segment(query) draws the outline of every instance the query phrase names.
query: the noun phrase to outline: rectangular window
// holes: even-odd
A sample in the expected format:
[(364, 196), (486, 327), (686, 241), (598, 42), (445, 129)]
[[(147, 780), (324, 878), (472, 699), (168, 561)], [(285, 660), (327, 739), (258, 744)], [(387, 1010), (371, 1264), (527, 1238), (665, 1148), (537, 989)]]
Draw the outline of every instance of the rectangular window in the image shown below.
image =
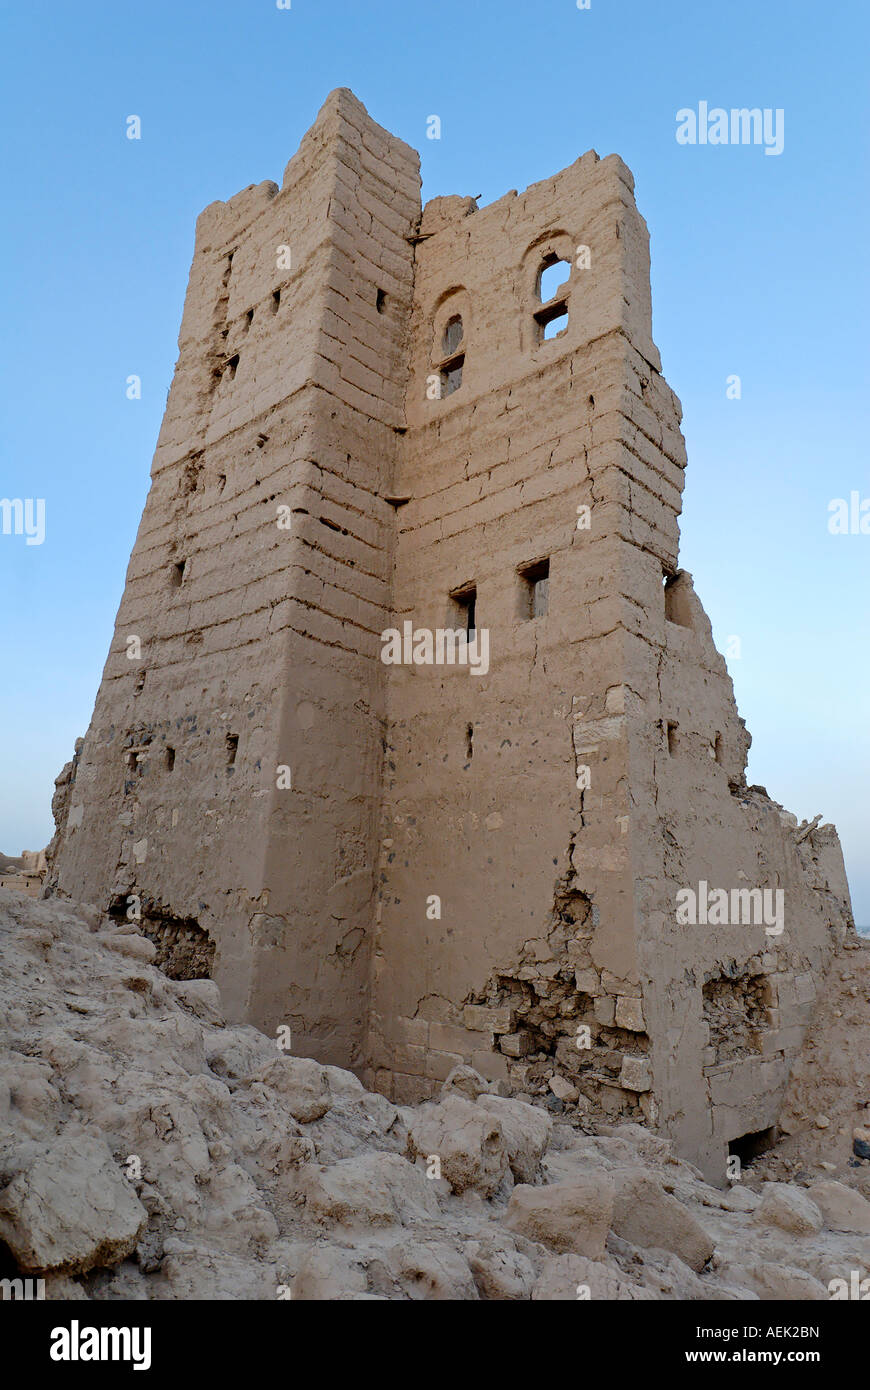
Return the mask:
[(682, 571), (672, 574), (665, 571), (663, 575), (665, 608), (665, 616), (667, 621), (680, 626), (688, 628), (692, 628), (692, 616), (687, 587)]
[(468, 586), (462, 589), (452, 592), (450, 596), (451, 604), (449, 619), (453, 627), (464, 629), (471, 639), (476, 629), (476, 586)]
[(548, 341), (559, 336), (567, 329), (569, 317), (566, 302), (558, 302), (538, 311), (534, 316), (537, 323), (540, 341)]
[(444, 367), (441, 372), (441, 382), (442, 398), (454, 393), (461, 387), (464, 363), (464, 355), (459, 355)]
[(520, 618), (524, 620), (545, 616), (548, 611), (549, 573), (549, 557), (519, 569), (520, 583)]

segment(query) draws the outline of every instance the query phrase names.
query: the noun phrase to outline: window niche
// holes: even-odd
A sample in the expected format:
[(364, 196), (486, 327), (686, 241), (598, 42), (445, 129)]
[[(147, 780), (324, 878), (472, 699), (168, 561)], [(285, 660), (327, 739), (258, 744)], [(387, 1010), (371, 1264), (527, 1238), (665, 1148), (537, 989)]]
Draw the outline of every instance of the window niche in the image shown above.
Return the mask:
[(550, 562), (548, 557), (519, 568), (518, 573), (520, 581), (519, 606), (519, 615), (521, 620), (528, 620), (546, 616), (548, 608)]
[(663, 576), (665, 616), (668, 622), (691, 630), (693, 626), (689, 584), (684, 571), (679, 571), (672, 573), (665, 571)]
[(561, 336), (567, 331), (569, 320), (568, 299), (571, 269), (571, 263), (552, 251), (545, 255), (537, 273), (536, 297), (540, 306), (534, 313), (538, 342), (548, 341)]
[(449, 596), (450, 603), (448, 615), (448, 621), (454, 630), (464, 630), (472, 641), (476, 630), (476, 611), (477, 591), (475, 585), (468, 585), (456, 590), (452, 591)]
[(453, 292), (436, 312), (434, 326), (432, 363), (429, 377), (434, 377), (437, 383), (436, 399), (442, 399), (457, 392), (462, 387), (465, 367), (467, 332), (466, 328), (467, 312), (464, 297)]

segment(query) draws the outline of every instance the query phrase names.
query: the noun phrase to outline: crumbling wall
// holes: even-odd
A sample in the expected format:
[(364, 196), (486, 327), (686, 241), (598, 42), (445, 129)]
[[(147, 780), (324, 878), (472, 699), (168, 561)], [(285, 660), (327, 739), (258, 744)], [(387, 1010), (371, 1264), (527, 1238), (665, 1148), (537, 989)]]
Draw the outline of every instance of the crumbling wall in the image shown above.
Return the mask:
[[(371, 1058), (378, 1085), (398, 1099), (430, 1095), (457, 1060), (468, 1060), (492, 1080), (518, 1078), (530, 1063), (509, 1054), (533, 1038), (540, 1066), (531, 1081), (569, 1072), (549, 1010), (560, 1011), (570, 1033), (587, 993), (570, 978), (580, 968), (617, 981), (623, 998), (640, 1000), (628, 818), (631, 809), (621, 629), (620, 542), (615, 528), (626, 332), (632, 332), (655, 357), (648, 326), (648, 277), (644, 279), (645, 230), (633, 204), (631, 178), (620, 160), (588, 154), (560, 175), (478, 211), (468, 201), (439, 199), (425, 209), (417, 253), (406, 435), (394, 490), (405, 499), (399, 511), (393, 621), (432, 631), (456, 623), (453, 595), (476, 589), (476, 625), (491, 632), (490, 669), (484, 676), (445, 666), (390, 667), (379, 908), (374, 961)], [(581, 894), (595, 913), (584, 959), (560, 961), (553, 977), (531, 977), (552, 928), (554, 894)], [(606, 1046), (607, 1064), (587, 1067), (590, 1104), (636, 1109), (649, 1081), (639, 1073), (626, 1091), (619, 1046)], [(568, 326), (562, 337), (540, 337), (538, 273), (555, 256), (569, 260)], [(487, 999), (520, 1011), (520, 1038), (469, 1026), (465, 1006)], [(439, 396), (431, 381), (449, 376), (441, 360), (446, 325), (462, 318), (462, 379), (459, 388)], [(602, 988), (589, 1013), (596, 1030), (612, 1026), (616, 998)], [(529, 603), (530, 578), (548, 566), (547, 613)], [(626, 1029), (627, 1062), (640, 1052), (638, 1035)], [(577, 786), (584, 766), (592, 766), (592, 787)], [(583, 268), (582, 247), (591, 247), (593, 271)], [(592, 525), (578, 530), (587, 508)]]
[[(112, 644), (88, 734), (59, 780), (48, 890), (103, 907), (140, 900), (167, 970), (213, 973), (233, 1018), (291, 1027), (294, 1052), (358, 1069), (397, 1102), (428, 1098), (459, 1061), (590, 1116), (636, 1116), (673, 1134), (680, 1152), (720, 1178), (728, 1145), (774, 1125), (824, 965), (852, 930), (843, 861), (833, 827), (798, 824), (744, 775), (749, 738), (690, 576), (678, 568), (678, 520), (686, 459), (678, 401), (664, 380), (651, 334), (648, 239), (625, 164), (590, 151), (564, 172), (478, 211), (472, 198), (436, 198), (420, 217), (418, 156), (372, 122), (350, 92), (333, 92), (278, 185), (262, 182), (201, 214), (170, 397)], [(678, 922), (676, 895), (703, 882), (725, 889), (768, 887), (785, 895), (785, 930)], [(463, 625), (489, 635), (488, 668), (381, 662), (382, 635), (405, 624), (430, 633)], [(544, 276), (564, 262), (562, 287), (543, 293)]]
[(282, 187), (264, 182), (201, 214), (179, 342), (180, 354), (152, 470), (152, 481), (91, 726), (81, 751), (57, 855), (58, 892), (98, 904), (135, 895), (159, 904), (174, 920), (195, 922), (215, 945), (214, 971), (232, 1014), (269, 1028), (291, 1022), (295, 1048), (347, 1066), (358, 1061), (365, 1009), (383, 719), (382, 671), (375, 640), (389, 613), (393, 511), (383, 496), (389, 485), (407, 367), (404, 345), (419, 202), (418, 157), (371, 121), (350, 92), (334, 92), (286, 168)]
[[(744, 780), (749, 737), (737, 712), (730, 679), (688, 575), (678, 567), (678, 521), (686, 460), (679, 402), (665, 382), (650, 334), (647, 238), (623, 164), (589, 155), (555, 178), (477, 212), (469, 201), (440, 199), (425, 209), (418, 249), (407, 435), (395, 492), (401, 495), (394, 595), (396, 618), (430, 630), (457, 618), (449, 596), (475, 589), (475, 624), (490, 631), (491, 663), (487, 676), (423, 666), (391, 670), (371, 1052), (376, 1083), (398, 1100), (424, 1098), (458, 1060), (471, 1061), (488, 1077), (573, 1097), (585, 1113), (636, 1113), (673, 1134), (682, 1152), (720, 1181), (730, 1142), (775, 1125), (791, 1063), (801, 1042), (818, 974), (851, 927), (848, 890), (834, 831), (823, 827), (804, 834), (778, 804)], [(770, 887), (785, 894), (786, 925), (781, 939), (756, 926), (680, 925), (676, 894), (703, 881), (729, 889)], [(596, 916), (585, 970), (566, 958), (549, 978), (529, 943), (546, 940), (554, 880), (588, 899)], [(570, 262), (564, 334), (542, 342), (534, 330), (558, 310), (535, 299), (536, 272), (560, 257)], [(547, 611), (524, 605), (524, 576), (547, 572)], [(569, 1032), (586, 1018), (598, 1031), (582, 1067)], [(718, 1031), (726, 1012), (740, 1025), (730, 1041)], [(459, 317), (464, 335), (448, 342), (446, 326)], [(637, 1030), (616, 1027), (620, 1008)]]
[[(818, 982), (834, 950), (854, 931), (841, 851), (833, 827), (804, 828), (760, 787), (747, 787), (745, 770), (750, 738), (737, 711), (725, 661), (713, 644), (710, 623), (666, 535), (673, 510), (671, 493), (662, 483), (656, 500), (648, 494), (649, 524), (639, 526), (634, 512), (625, 519), (636, 560), (629, 569), (633, 603), (626, 640), (631, 717), (629, 723), (632, 815), (641, 965), (659, 1122), (676, 1140), (679, 1150), (721, 1181), (729, 1144), (776, 1126), (791, 1065), (800, 1048)], [(782, 922), (708, 921), (681, 922), (677, 915), (678, 893), (711, 890), (781, 893)], [(679, 404), (669, 392), (641, 390), (640, 376), (633, 408), (647, 457), (666, 470), (670, 461), (649, 442), (679, 426)], [(710, 984), (717, 979), (730, 981), (731, 1006), (744, 1044), (733, 1048), (711, 1039)], [(759, 992), (767, 1002), (762, 1018), (756, 1008)]]

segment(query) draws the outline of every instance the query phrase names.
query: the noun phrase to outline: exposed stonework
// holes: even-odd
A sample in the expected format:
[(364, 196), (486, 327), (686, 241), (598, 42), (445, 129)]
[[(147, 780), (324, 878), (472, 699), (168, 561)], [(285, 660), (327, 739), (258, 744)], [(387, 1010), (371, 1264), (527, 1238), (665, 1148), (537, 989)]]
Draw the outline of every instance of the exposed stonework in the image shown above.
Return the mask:
[(155, 966), (152, 942), (87, 908), (87, 922), (60, 901), (40, 902), (0, 889), (0, 1282), (0, 1298), (15, 1297), (15, 1279), (38, 1275), (50, 1300), (566, 1300), (576, 1304), (581, 1283), (591, 1299), (829, 1299), (837, 1283), (870, 1279), (870, 1204), (864, 1195), (870, 1161), (831, 1181), (819, 1164), (791, 1181), (762, 1184), (750, 1167), (727, 1193), (708, 1185), (667, 1141), (634, 1124), (603, 1124), (594, 1132), (517, 1098), (466, 1068), (451, 1075), (433, 1100), (418, 1108), (397, 1107), (347, 1072), (288, 1054), (251, 1026), (227, 1023), (213, 981), (171, 981)]
[[(479, 210), (470, 198), (438, 198), (421, 210), (417, 154), (373, 123), (349, 91), (333, 92), (278, 185), (257, 184), (200, 215), (173, 383), (109, 656), (88, 735), (59, 780), (49, 890), (105, 908), (140, 901), (177, 925), (215, 954), (193, 964), (220, 984), (231, 1018), (291, 1028), (295, 1052), (353, 1069), (397, 1103), (431, 1099), (456, 1064), (543, 1095), (573, 1114), (640, 1119), (672, 1136), (678, 1151), (721, 1181), (729, 1143), (774, 1127), (820, 979), (834, 951), (854, 932), (840, 847), (833, 827), (798, 823), (744, 776), (749, 740), (707, 618), (677, 557), (685, 457), (678, 401), (664, 380), (651, 332), (648, 238), (623, 161), (589, 152), (563, 172)], [(467, 628), (489, 634), (489, 667), (383, 663), (381, 635), (410, 621), (413, 631)], [(785, 927), (679, 923), (676, 894), (703, 884), (727, 892), (783, 891)], [(562, 259), (568, 280), (542, 302), (542, 276)]]

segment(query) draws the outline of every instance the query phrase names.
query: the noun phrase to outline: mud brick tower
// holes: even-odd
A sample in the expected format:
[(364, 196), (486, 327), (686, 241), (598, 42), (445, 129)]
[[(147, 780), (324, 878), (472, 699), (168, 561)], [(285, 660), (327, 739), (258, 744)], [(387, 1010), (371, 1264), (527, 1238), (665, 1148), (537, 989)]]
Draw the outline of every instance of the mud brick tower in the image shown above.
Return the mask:
[[(533, 1093), (560, 1076), (590, 1116), (635, 1118), (673, 1135), (680, 1152), (720, 1176), (729, 1145), (772, 1130), (822, 972), (852, 926), (843, 860), (833, 826), (804, 829), (744, 775), (749, 738), (690, 576), (678, 568), (678, 526), (685, 461), (679, 403), (665, 382), (651, 332), (648, 237), (622, 160), (589, 152), (564, 172), (482, 209), (466, 197), (437, 198), (421, 210), (418, 155), (374, 123), (350, 91), (334, 91), (277, 185), (262, 182), (200, 216), (176, 370), (114, 635), (89, 732), (59, 780), (49, 889), (122, 915), (134, 899), (168, 974), (214, 976), (230, 1012), (270, 1030), (290, 1024), (294, 1051), (350, 1067), (399, 1102), (430, 1096), (458, 1061)], [(782, 889), (786, 912), (779, 936), (758, 925), (680, 925), (674, 908), (678, 890), (703, 883), (729, 890)], [(490, 668), (382, 662), (382, 633), (407, 622), (417, 629), (487, 630)], [(561, 262), (563, 280), (550, 294), (548, 271)]]

